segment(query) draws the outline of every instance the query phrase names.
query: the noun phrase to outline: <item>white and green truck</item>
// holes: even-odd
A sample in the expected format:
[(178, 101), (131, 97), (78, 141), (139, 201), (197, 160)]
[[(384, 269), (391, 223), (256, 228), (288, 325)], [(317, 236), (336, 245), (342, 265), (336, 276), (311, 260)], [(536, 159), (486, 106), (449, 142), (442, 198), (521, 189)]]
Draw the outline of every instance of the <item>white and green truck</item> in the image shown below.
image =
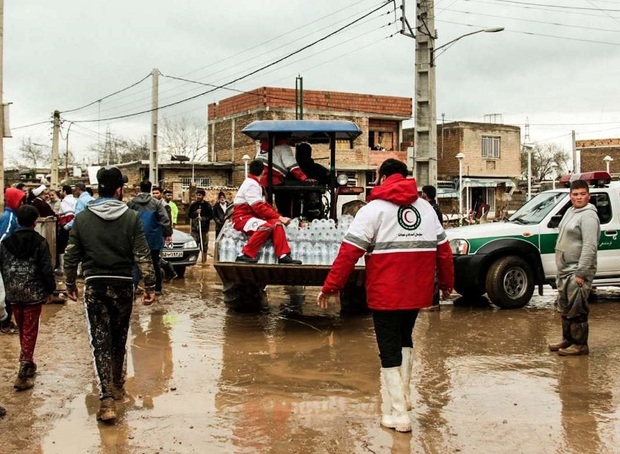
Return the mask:
[[(527, 202), (506, 221), (447, 229), (447, 233), (454, 256), (456, 292), (467, 298), (476, 298), (486, 294), (492, 303), (503, 309), (521, 308), (528, 304), (536, 285), (541, 296), (544, 284), (555, 285), (556, 268), (554, 251), (558, 233), (558, 225), (563, 215), (570, 206), (569, 189), (563, 188), (540, 193)], [(591, 198), (589, 202), (597, 208), (601, 229), (598, 250), (598, 268), (594, 286), (620, 286), (620, 186), (609, 185), (611, 177), (606, 172), (592, 172), (587, 174), (582, 174), (581, 178), (589, 181)]]

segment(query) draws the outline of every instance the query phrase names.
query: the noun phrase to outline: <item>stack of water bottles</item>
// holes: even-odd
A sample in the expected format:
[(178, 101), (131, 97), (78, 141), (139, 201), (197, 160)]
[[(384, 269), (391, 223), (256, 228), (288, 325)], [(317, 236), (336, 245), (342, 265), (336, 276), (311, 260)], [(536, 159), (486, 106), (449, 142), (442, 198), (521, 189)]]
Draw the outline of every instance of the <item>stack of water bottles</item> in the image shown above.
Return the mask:
[[(293, 259), (301, 260), (304, 265), (331, 265), (336, 257), (343, 239), (353, 219), (351, 215), (344, 215), (338, 219), (337, 225), (332, 219), (315, 219), (311, 223), (299, 218), (293, 219), (285, 229), (288, 241)], [(235, 230), (230, 222), (223, 226), (219, 247), (219, 262), (234, 262), (247, 241), (247, 236), (241, 232)], [(258, 256), (258, 264), (276, 264), (277, 260), (272, 241), (268, 240), (262, 248)], [(356, 265), (363, 265), (363, 256)]]

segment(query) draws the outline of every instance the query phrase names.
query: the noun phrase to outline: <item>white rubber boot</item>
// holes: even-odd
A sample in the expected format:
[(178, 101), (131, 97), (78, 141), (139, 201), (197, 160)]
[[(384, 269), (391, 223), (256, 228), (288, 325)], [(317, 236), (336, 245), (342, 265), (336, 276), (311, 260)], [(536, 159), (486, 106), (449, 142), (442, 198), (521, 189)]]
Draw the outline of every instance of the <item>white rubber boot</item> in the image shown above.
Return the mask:
[(383, 412), (382, 415), (381, 425), (385, 427), (393, 429), (399, 432), (411, 432), (411, 422), (405, 406), (405, 398), (403, 382), (401, 375), (400, 366), (381, 369), (382, 381), (386, 386), (390, 401), (390, 408), (389, 412)]
[(403, 381), (405, 400), (406, 411), (410, 411), (412, 408), (410, 397), (410, 384), (412, 372), (413, 352), (413, 348), (407, 347), (403, 347), (402, 350), (401, 376)]

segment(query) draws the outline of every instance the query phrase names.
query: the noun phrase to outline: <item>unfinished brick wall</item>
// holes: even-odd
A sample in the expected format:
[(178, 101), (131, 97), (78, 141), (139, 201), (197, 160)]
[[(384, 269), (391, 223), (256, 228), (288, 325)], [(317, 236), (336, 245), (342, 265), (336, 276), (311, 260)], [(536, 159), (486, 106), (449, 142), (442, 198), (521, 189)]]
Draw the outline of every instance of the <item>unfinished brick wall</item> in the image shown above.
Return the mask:
[[(304, 110), (321, 111), (339, 111), (362, 112), (381, 115), (411, 117), (412, 107), (412, 98), (325, 91), (303, 90), (303, 97)], [(226, 117), (258, 109), (272, 108), (279, 109), (295, 109), (295, 89), (272, 87), (262, 87), (257, 89), (221, 100), (208, 106), (208, 115), (209, 121)]]
[(606, 164), (604, 160), (605, 156), (609, 156), (614, 160), (610, 162), (610, 174), (616, 174), (620, 173), (620, 138), (609, 138), (605, 139), (601, 139), (579, 140), (575, 141), (576, 147), (580, 151), (581, 171), (586, 172), (601, 170), (606, 170)]

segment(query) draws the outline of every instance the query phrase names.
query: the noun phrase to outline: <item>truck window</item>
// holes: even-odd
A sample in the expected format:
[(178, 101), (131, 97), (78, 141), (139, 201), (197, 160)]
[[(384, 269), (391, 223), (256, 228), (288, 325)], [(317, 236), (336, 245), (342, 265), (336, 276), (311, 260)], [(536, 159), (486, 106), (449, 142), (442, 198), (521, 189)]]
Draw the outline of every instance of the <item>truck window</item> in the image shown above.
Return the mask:
[(597, 212), (601, 225), (606, 224), (610, 222), (612, 218), (612, 209), (611, 202), (607, 193), (592, 193), (591, 196), (590, 203), (594, 205), (597, 209)]

